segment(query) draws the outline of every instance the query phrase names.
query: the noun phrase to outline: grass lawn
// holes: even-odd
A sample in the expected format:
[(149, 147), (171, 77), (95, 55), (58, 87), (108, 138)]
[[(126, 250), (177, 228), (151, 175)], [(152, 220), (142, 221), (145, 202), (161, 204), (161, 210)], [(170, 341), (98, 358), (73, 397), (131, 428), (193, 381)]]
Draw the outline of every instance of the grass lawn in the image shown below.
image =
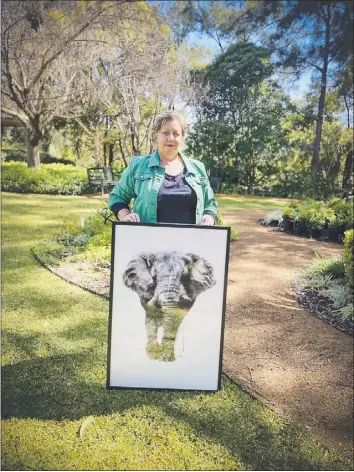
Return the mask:
[[(351, 470), (351, 464), (325, 450), (315, 438), (308, 436), (241, 391), (236, 385), (224, 379), (221, 391), (214, 393), (122, 390), (106, 391), (106, 371), (108, 302), (58, 278), (37, 263), (30, 250), (42, 238), (58, 231), (75, 221), (83, 213), (102, 206), (102, 202), (82, 197), (6, 194), (2, 197), (2, 366), (2, 470), (9, 470), (247, 470)], [(81, 438), (78, 434), (79, 428), (88, 417), (92, 417)]]
[(270, 198), (258, 196), (238, 195), (219, 194), (216, 196), (221, 211), (231, 211), (235, 210), (254, 211), (263, 210), (265, 213), (271, 210), (278, 209), (282, 209), (289, 205), (294, 199), (280, 198)]

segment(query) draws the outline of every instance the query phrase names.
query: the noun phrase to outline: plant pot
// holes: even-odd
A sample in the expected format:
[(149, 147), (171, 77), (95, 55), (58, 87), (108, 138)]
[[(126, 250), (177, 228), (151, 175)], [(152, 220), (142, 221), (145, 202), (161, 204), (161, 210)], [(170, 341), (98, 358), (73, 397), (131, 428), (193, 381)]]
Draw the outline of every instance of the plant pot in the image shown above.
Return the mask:
[(330, 228), (329, 231), (329, 237), (330, 241), (337, 241), (338, 239), (338, 232), (336, 228)]
[(306, 226), (303, 224), (296, 223), (295, 225), (294, 232), (297, 236), (301, 236), (305, 234), (306, 230)]
[(294, 222), (290, 221), (291, 220), (284, 219), (283, 222), (283, 227), (285, 232), (293, 233), (294, 229)]
[(320, 230), (320, 239), (326, 241), (330, 240), (329, 239), (330, 231), (328, 228), (324, 228)]
[(310, 235), (311, 238), (314, 239), (319, 239), (321, 235), (321, 229), (317, 228), (311, 228)]

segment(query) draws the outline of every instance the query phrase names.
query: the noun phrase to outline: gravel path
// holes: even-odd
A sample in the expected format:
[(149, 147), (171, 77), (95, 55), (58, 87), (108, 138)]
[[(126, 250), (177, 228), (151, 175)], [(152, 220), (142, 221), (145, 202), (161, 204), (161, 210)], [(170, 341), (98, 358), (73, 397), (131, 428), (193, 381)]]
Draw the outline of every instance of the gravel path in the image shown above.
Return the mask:
[(224, 351), (223, 370), (246, 390), (284, 416), (317, 435), (330, 446), (352, 457), (353, 414), (353, 338), (312, 316), (298, 304), (291, 288), (291, 284), (298, 269), (309, 264), (316, 254), (327, 257), (339, 255), (343, 247), (331, 243), (320, 242), (285, 234), (262, 226), (258, 222), (265, 212), (239, 212), (223, 212), (224, 219), (239, 232), (239, 239), (231, 243)]

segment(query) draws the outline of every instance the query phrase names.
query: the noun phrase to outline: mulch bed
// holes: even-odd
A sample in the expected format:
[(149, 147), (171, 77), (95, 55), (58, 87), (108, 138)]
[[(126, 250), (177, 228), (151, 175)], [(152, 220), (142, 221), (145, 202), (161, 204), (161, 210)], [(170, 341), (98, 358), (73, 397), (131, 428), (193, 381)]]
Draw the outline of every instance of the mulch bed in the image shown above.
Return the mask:
[(298, 289), (296, 284), (294, 284), (294, 288), (299, 304), (311, 312), (310, 313), (330, 325), (349, 335), (353, 335), (354, 327), (354, 323), (349, 320), (345, 320), (340, 318), (333, 307), (332, 301), (328, 298), (314, 291), (309, 289), (301, 291)]

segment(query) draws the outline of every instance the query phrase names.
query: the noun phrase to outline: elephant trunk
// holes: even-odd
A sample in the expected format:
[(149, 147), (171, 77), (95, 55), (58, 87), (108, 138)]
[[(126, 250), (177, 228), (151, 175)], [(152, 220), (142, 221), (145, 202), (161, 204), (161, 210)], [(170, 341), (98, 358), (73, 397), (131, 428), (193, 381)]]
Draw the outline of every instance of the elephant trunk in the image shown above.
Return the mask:
[(191, 305), (191, 300), (188, 296), (182, 284), (177, 281), (171, 281), (170, 277), (163, 279), (157, 286), (153, 298), (149, 301), (148, 305), (152, 305), (163, 310), (168, 309), (172, 309), (183, 306), (187, 304)]

